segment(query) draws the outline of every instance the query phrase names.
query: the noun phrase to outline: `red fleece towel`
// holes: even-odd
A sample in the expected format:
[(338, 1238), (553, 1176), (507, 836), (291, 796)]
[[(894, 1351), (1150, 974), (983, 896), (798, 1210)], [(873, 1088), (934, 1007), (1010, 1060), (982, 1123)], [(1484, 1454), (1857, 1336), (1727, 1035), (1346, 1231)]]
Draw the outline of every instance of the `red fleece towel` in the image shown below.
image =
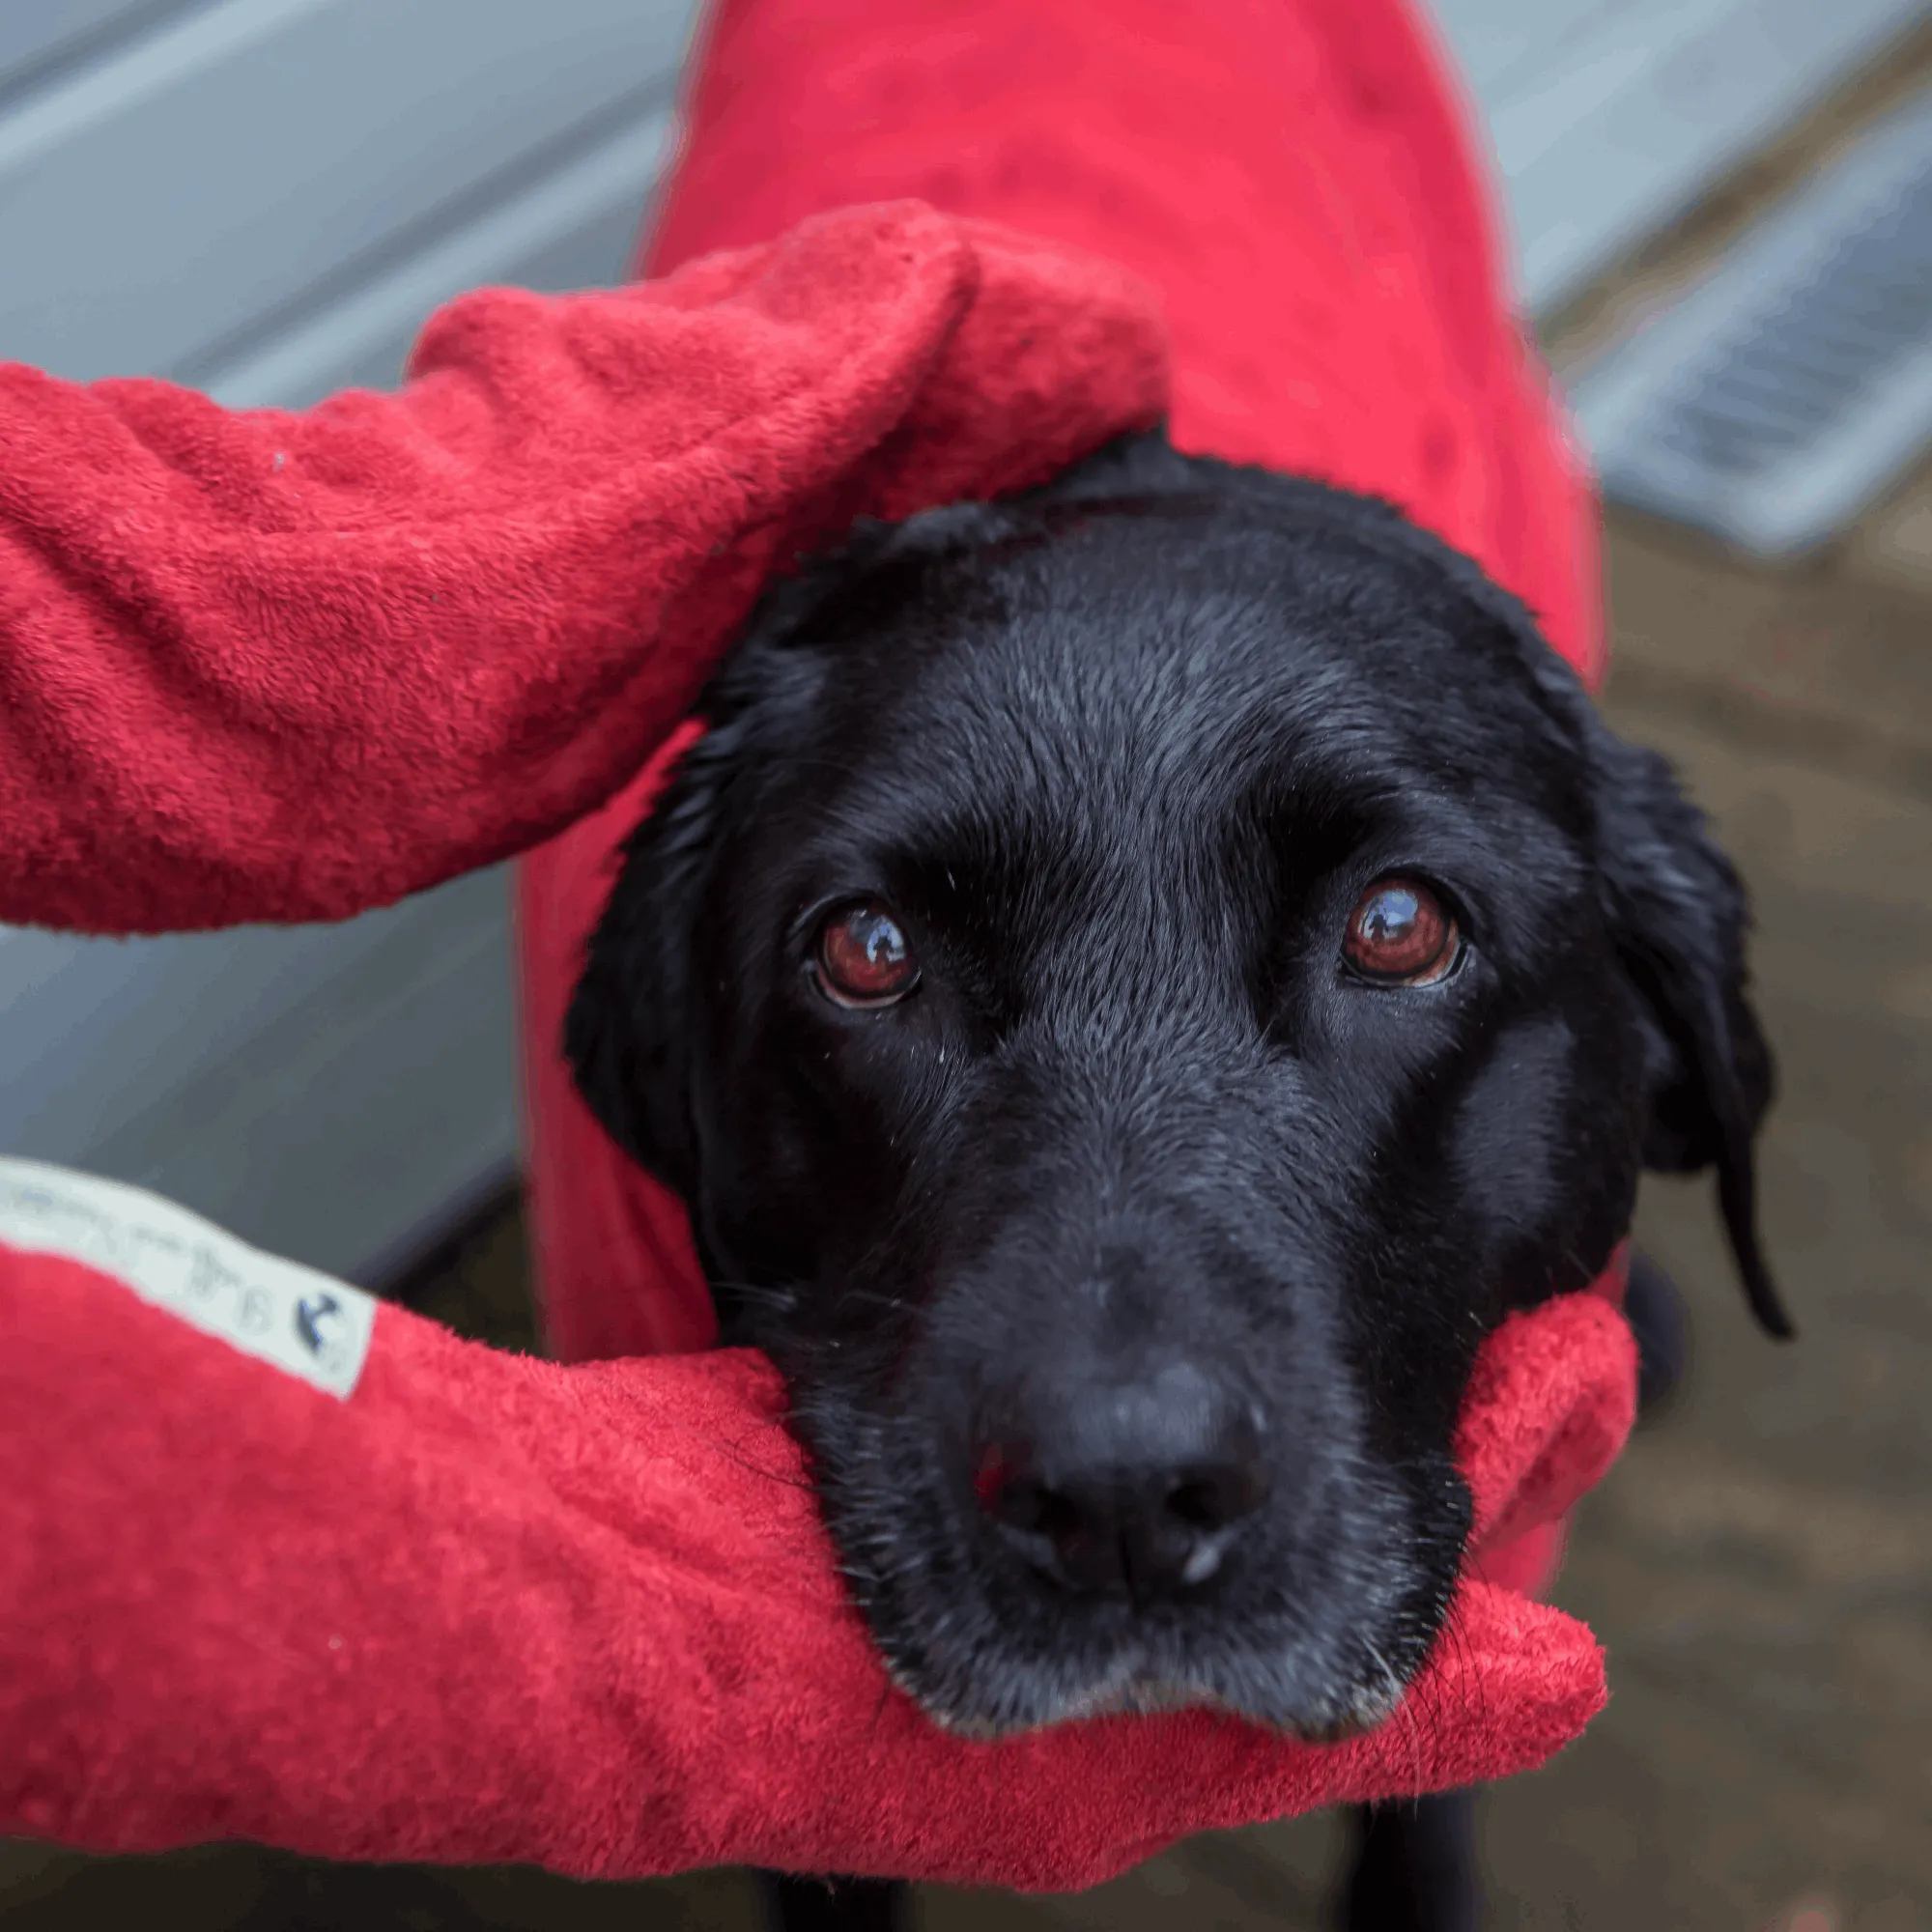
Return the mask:
[[(1061, 1889), (1104, 1879), (1181, 1834), (1341, 1802), (1464, 1783), (1538, 1764), (1577, 1731), (1603, 1700), (1601, 1659), (1582, 1627), (1504, 1588), (1465, 1581), (1444, 1641), (1395, 1719), (1345, 1746), (1304, 1747), (1208, 1713), (1095, 1720), (992, 1745), (945, 1736), (894, 1689), (842, 1589), (769, 1363), (746, 1350), (564, 1368), (483, 1350), (392, 1307), (376, 1308), (368, 1356), (346, 1401), (260, 1358), (328, 1286), (308, 1275), (290, 1291), (259, 1258), (125, 1191), (0, 1160), (0, 1230), (12, 1240), (107, 1257), (149, 1283), (146, 1296), (70, 1258), (0, 1248), (0, 1828), (124, 1851), (239, 1836), (343, 1858), (536, 1862), (579, 1875), (639, 1875), (729, 1861)], [(1488, 1345), (1462, 1435), (1480, 1530), (1551, 1520), (1603, 1472), (1629, 1421), (1629, 1332), (1600, 1297), (1581, 1293), (1507, 1323)], [(240, 1332), (253, 1355), (183, 1318)]]

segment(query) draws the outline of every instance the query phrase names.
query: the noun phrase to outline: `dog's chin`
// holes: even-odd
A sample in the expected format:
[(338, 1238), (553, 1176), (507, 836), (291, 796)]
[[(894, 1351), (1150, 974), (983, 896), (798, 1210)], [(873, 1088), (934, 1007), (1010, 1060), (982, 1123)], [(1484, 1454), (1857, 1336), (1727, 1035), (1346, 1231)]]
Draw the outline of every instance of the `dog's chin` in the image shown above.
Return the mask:
[(990, 1742), (1064, 1725), (1120, 1717), (1148, 1717), (1200, 1710), (1248, 1723), (1292, 1741), (1317, 1746), (1334, 1745), (1376, 1729), (1395, 1714), (1407, 1686), (1359, 1690), (1340, 1709), (1329, 1707), (1291, 1714), (1229, 1694), (1211, 1685), (1147, 1675), (1130, 1662), (1086, 1689), (980, 1705), (933, 1698), (914, 1676), (889, 1663), (889, 1676), (942, 1730), (969, 1740)]
[(1296, 1742), (1327, 1746), (1371, 1731), (1395, 1715), (1414, 1670), (1377, 1665), (1377, 1680), (1335, 1690), (1310, 1691), (1308, 1669), (1290, 1652), (1274, 1657), (1255, 1653), (1226, 1660), (1218, 1670), (1178, 1674), (1143, 1647), (1127, 1643), (1099, 1663), (1023, 1662), (989, 1653), (965, 1669), (937, 1670), (916, 1648), (879, 1635), (889, 1676), (942, 1730), (974, 1740), (990, 1741), (1061, 1725), (1115, 1717), (1147, 1716), (1200, 1710), (1247, 1722)]
[(1143, 1620), (1122, 1601), (1050, 1601), (1008, 1569), (996, 1580), (975, 1568), (971, 1524), (952, 1521), (957, 1507), (924, 1431), (899, 1436), (877, 1411), (827, 1401), (823, 1390), (794, 1387), (791, 1420), (810, 1456), (824, 1514), (852, 1595), (894, 1683), (944, 1730), (982, 1740), (1108, 1717), (1203, 1709), (1316, 1745), (1373, 1730), (1396, 1712), (1447, 1617), (1467, 1513), (1447, 1507), (1419, 1532), (1416, 1501), (1391, 1483), (1366, 1484), (1360, 1458), (1350, 1464), (1353, 1486), (1317, 1488), (1293, 1538), (1301, 1565), (1284, 1553), (1275, 1588), (1240, 1588), (1183, 1616), (1175, 1605)]

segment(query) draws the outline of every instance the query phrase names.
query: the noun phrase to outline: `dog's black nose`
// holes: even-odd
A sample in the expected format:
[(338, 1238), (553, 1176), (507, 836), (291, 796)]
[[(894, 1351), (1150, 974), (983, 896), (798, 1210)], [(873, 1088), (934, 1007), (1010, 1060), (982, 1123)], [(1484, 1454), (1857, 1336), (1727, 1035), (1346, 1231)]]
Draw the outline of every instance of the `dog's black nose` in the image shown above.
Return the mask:
[(1154, 1377), (1131, 1384), (1072, 1389), (1035, 1379), (979, 1454), (978, 1492), (1001, 1538), (1038, 1572), (1071, 1592), (1123, 1591), (1139, 1603), (1200, 1585), (1215, 1575), (1240, 1528), (1270, 1492), (1272, 1478), (1255, 1415), (1190, 1363), (1170, 1363)]

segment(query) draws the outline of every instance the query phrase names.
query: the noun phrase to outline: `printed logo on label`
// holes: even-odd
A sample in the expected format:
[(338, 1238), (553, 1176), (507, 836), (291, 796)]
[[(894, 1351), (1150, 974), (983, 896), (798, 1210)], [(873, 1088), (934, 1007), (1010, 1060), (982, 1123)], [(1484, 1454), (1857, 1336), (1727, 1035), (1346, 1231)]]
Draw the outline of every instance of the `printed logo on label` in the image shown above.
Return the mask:
[(370, 1346), (378, 1303), (366, 1293), (294, 1262), (264, 1254), (183, 1208), (142, 1190), (42, 1163), (0, 1156), (0, 1245), (72, 1259), (118, 1279), (142, 1298), (251, 1355), (345, 1400), (356, 1384)]

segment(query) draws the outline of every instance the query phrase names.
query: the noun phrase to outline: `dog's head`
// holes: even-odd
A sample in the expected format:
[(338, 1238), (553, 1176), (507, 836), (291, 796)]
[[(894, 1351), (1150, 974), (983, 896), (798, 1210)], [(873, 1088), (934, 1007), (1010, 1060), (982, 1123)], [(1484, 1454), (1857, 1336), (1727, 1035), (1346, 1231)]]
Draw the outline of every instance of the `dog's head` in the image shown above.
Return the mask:
[(728, 1335), (768, 1349), (784, 1374), (847, 1574), (896, 1675), (943, 1721), (998, 1730), (1109, 1707), (1208, 1700), (1314, 1735), (1372, 1722), (1389, 1710), (1436, 1635), (1459, 1567), (1469, 1508), (1450, 1450), (1472, 1356), (1502, 1313), (1591, 1280), (1626, 1231), (1640, 1165), (1717, 1166), (1733, 1244), (1761, 1315), (1781, 1325), (1751, 1234), (1751, 1136), (1769, 1094), (1768, 1054), (1743, 997), (1741, 889), (1659, 759), (1615, 741), (1517, 603), (1382, 504), (1177, 454), (1146, 438), (1114, 448), (1020, 504), (944, 510), (870, 534), (771, 595), (702, 706), (709, 727), (631, 845), (572, 1009), (567, 1045), (585, 1095), (615, 1139), (684, 1196)]

